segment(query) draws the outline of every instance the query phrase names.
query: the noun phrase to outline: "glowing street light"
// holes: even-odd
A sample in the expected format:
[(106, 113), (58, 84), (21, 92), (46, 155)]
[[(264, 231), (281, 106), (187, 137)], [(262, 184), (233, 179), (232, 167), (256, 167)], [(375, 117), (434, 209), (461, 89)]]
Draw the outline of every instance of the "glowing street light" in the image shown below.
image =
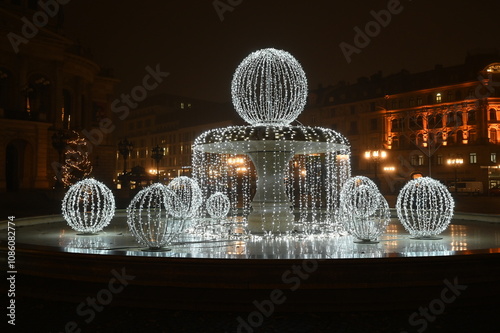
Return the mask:
[(378, 166), (381, 160), (386, 159), (387, 155), (386, 151), (382, 150), (366, 150), (364, 154), (365, 158), (374, 164), (374, 179), (376, 184), (379, 185), (378, 172)]
[(458, 186), (457, 185), (458, 179), (457, 175), (458, 167), (462, 165), (463, 163), (463, 158), (451, 158), (446, 161), (448, 165), (454, 167), (455, 188), (455, 191), (453, 192), (457, 193)]
[(157, 147), (153, 147), (151, 156), (156, 162), (157, 169), (156, 167), (157, 182), (159, 182), (160, 178), (159, 165), (160, 160), (164, 157), (165, 153), (165, 148), (161, 147), (158, 145), (155, 146)]

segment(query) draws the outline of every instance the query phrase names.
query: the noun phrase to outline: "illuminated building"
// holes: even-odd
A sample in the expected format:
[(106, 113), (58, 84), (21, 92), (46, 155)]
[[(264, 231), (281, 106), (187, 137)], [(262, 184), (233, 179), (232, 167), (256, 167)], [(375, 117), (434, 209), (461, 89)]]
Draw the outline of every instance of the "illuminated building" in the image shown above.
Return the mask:
[(60, 140), (60, 151), (53, 146), (58, 133), (74, 130), (82, 137), (88, 139), (89, 161), (95, 167), (92, 176), (109, 185), (112, 184), (114, 165), (114, 147), (112, 134), (103, 134), (101, 138), (97, 133), (101, 121), (110, 117), (110, 102), (114, 94), (114, 88), (118, 81), (109, 75), (109, 71), (101, 68), (90, 59), (89, 51), (61, 34), (63, 5), (59, 7), (58, 14), (45, 25), (39, 28), (36, 35), (17, 45), (11, 43), (6, 37), (13, 32), (22, 37), (23, 25), (22, 17), (31, 18), (40, 10), (38, 2), (33, 1), (13, 2), (2, 1), (0, 12), (0, 33), (3, 37), (0, 42), (0, 133), (0, 191), (11, 191), (35, 189), (50, 189), (54, 186), (56, 174), (64, 163), (63, 157), (68, 148), (64, 140)]
[[(439, 180), (448, 185), (455, 181), (454, 172), (458, 172), (458, 181), (481, 181), (484, 186), (484, 192), (500, 183), (500, 57), (497, 53), (491, 54), (469, 53), (463, 65), (445, 67), (438, 65), (432, 70), (414, 74), (404, 71), (384, 77), (380, 72), (368, 78), (359, 78), (356, 83), (341, 82), (337, 85), (310, 91), (307, 108), (300, 120), (305, 123), (326, 126), (344, 133), (351, 143), (353, 174), (376, 175), (371, 161), (362, 157), (367, 149), (384, 149), (388, 157), (375, 166), (382, 178), (382, 192), (395, 193), (410, 179), (412, 173), (418, 172)], [(462, 158), (464, 163), (457, 171), (445, 162), (451, 158)]]
[[(122, 122), (118, 138), (125, 138), (134, 145), (130, 156), (129, 169), (140, 167), (150, 176), (134, 180), (133, 175), (130, 184), (132, 188), (144, 186), (156, 179), (157, 164), (151, 156), (152, 147), (158, 146), (165, 149), (165, 155), (160, 161), (158, 167), (161, 182), (166, 183), (178, 176), (191, 176), (192, 151), (191, 147), (195, 138), (208, 129), (215, 127), (233, 125), (237, 118), (228, 103), (224, 104), (171, 95), (162, 94), (148, 97), (137, 109), (131, 111), (130, 115)], [(115, 149), (115, 177), (118, 181), (123, 172), (123, 158)], [(117, 188), (122, 187), (119, 181)]]

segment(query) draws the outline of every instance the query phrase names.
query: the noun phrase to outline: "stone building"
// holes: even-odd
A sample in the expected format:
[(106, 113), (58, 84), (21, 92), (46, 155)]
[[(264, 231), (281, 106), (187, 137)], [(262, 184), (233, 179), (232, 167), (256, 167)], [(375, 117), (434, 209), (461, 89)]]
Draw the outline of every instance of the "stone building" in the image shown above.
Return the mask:
[(87, 139), (88, 158), (93, 167), (92, 176), (111, 185), (115, 166), (114, 154), (116, 149), (111, 133), (106, 133), (100, 137), (99, 126), (105, 125), (110, 128), (110, 105), (114, 92), (114, 88), (118, 81), (93, 61), (88, 51), (62, 34), (63, 5), (49, 9), (40, 7), (38, 1), (24, 1), (2, 0), (0, 12), (0, 46), (0, 157), (0, 191), (13, 191), (29, 189), (52, 189), (55, 184), (55, 177), (64, 161), (64, 141), (58, 152), (57, 136), (64, 137), (63, 133), (73, 130), (84, 138), (93, 136), (93, 140)]
[[(436, 178), (449, 185), (457, 181), (478, 181), (483, 183), (485, 191), (500, 184), (500, 56), (496, 52), (469, 53), (464, 64), (450, 67), (436, 66), (433, 70), (412, 74), (405, 71), (384, 77), (379, 72), (369, 78), (361, 77), (353, 85), (342, 81), (337, 85), (310, 91), (308, 106), (301, 119), (304, 124), (330, 127), (346, 135), (352, 144), (353, 174), (366, 174), (378, 181), (386, 193), (395, 193), (415, 172)], [(380, 152), (375, 158), (371, 152)], [(458, 159), (461, 163), (453, 164)]]
[[(132, 143), (133, 147), (125, 165), (123, 155), (116, 153), (116, 162), (115, 179), (117, 183), (124, 171), (129, 172), (133, 169), (138, 170), (144, 170), (145, 176), (132, 175), (131, 184), (132, 188), (136, 187), (137, 183), (142, 182), (141, 187), (156, 179), (157, 166), (155, 160), (151, 157), (152, 149), (157, 146), (165, 149), (165, 154), (159, 163), (158, 168), (161, 180), (165, 183), (177, 176), (191, 176), (192, 151), (191, 147), (195, 139), (206, 130), (219, 127), (225, 127), (242, 121), (233, 110), (231, 105), (166, 94), (150, 96), (121, 123), (118, 138)], [(122, 184), (117, 184), (119, 188)]]

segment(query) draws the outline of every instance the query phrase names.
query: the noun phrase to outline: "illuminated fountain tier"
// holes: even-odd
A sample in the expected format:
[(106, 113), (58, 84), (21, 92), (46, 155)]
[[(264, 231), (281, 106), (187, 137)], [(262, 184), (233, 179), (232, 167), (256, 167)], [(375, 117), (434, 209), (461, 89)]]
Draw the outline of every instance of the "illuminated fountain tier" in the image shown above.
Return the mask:
[[(215, 129), (205, 132), (196, 139), (193, 148), (193, 171), (206, 197), (215, 192), (227, 193), (232, 205), (232, 214), (236, 215), (239, 207), (243, 208), (243, 215), (247, 216), (248, 230), (253, 233), (288, 233), (292, 231), (296, 222), (304, 232), (312, 232), (330, 225), (338, 209), (338, 199), (341, 187), (350, 174), (350, 145), (345, 137), (331, 129), (290, 125), (302, 111), (307, 98), (307, 81), (300, 64), (288, 52), (272, 49), (265, 49), (250, 54), (237, 68), (232, 83), (232, 94), (233, 102), (238, 114), (251, 125)], [(298, 222), (293, 213), (294, 205), (298, 210)]]

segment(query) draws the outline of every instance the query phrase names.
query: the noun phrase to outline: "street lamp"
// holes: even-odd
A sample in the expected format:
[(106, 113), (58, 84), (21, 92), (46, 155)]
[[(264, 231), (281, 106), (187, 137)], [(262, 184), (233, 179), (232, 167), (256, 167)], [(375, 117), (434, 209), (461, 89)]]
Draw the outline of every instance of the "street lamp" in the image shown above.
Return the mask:
[(160, 178), (159, 168), (159, 164), (160, 160), (164, 157), (165, 153), (165, 148), (161, 147), (158, 145), (155, 146), (157, 147), (153, 147), (151, 156), (156, 162), (157, 168), (156, 172), (157, 176), (157, 182), (159, 182)]
[(451, 159), (447, 159), (447, 164), (454, 167), (455, 185), (455, 191), (453, 192), (457, 193), (458, 186), (457, 185), (458, 179), (457, 175), (458, 167), (463, 164), (463, 158), (449, 158)]
[(128, 186), (127, 165), (127, 159), (129, 156), (133, 148), (133, 144), (130, 142), (125, 138), (125, 139), (120, 141), (118, 144), (118, 149), (119, 153), (123, 156), (124, 162), (124, 168), (122, 177), (124, 184)]
[(367, 160), (374, 164), (374, 180), (377, 185), (379, 185), (378, 172), (378, 166), (381, 160), (386, 158), (388, 156), (387, 155), (386, 151), (382, 150), (367, 150), (364, 155)]

